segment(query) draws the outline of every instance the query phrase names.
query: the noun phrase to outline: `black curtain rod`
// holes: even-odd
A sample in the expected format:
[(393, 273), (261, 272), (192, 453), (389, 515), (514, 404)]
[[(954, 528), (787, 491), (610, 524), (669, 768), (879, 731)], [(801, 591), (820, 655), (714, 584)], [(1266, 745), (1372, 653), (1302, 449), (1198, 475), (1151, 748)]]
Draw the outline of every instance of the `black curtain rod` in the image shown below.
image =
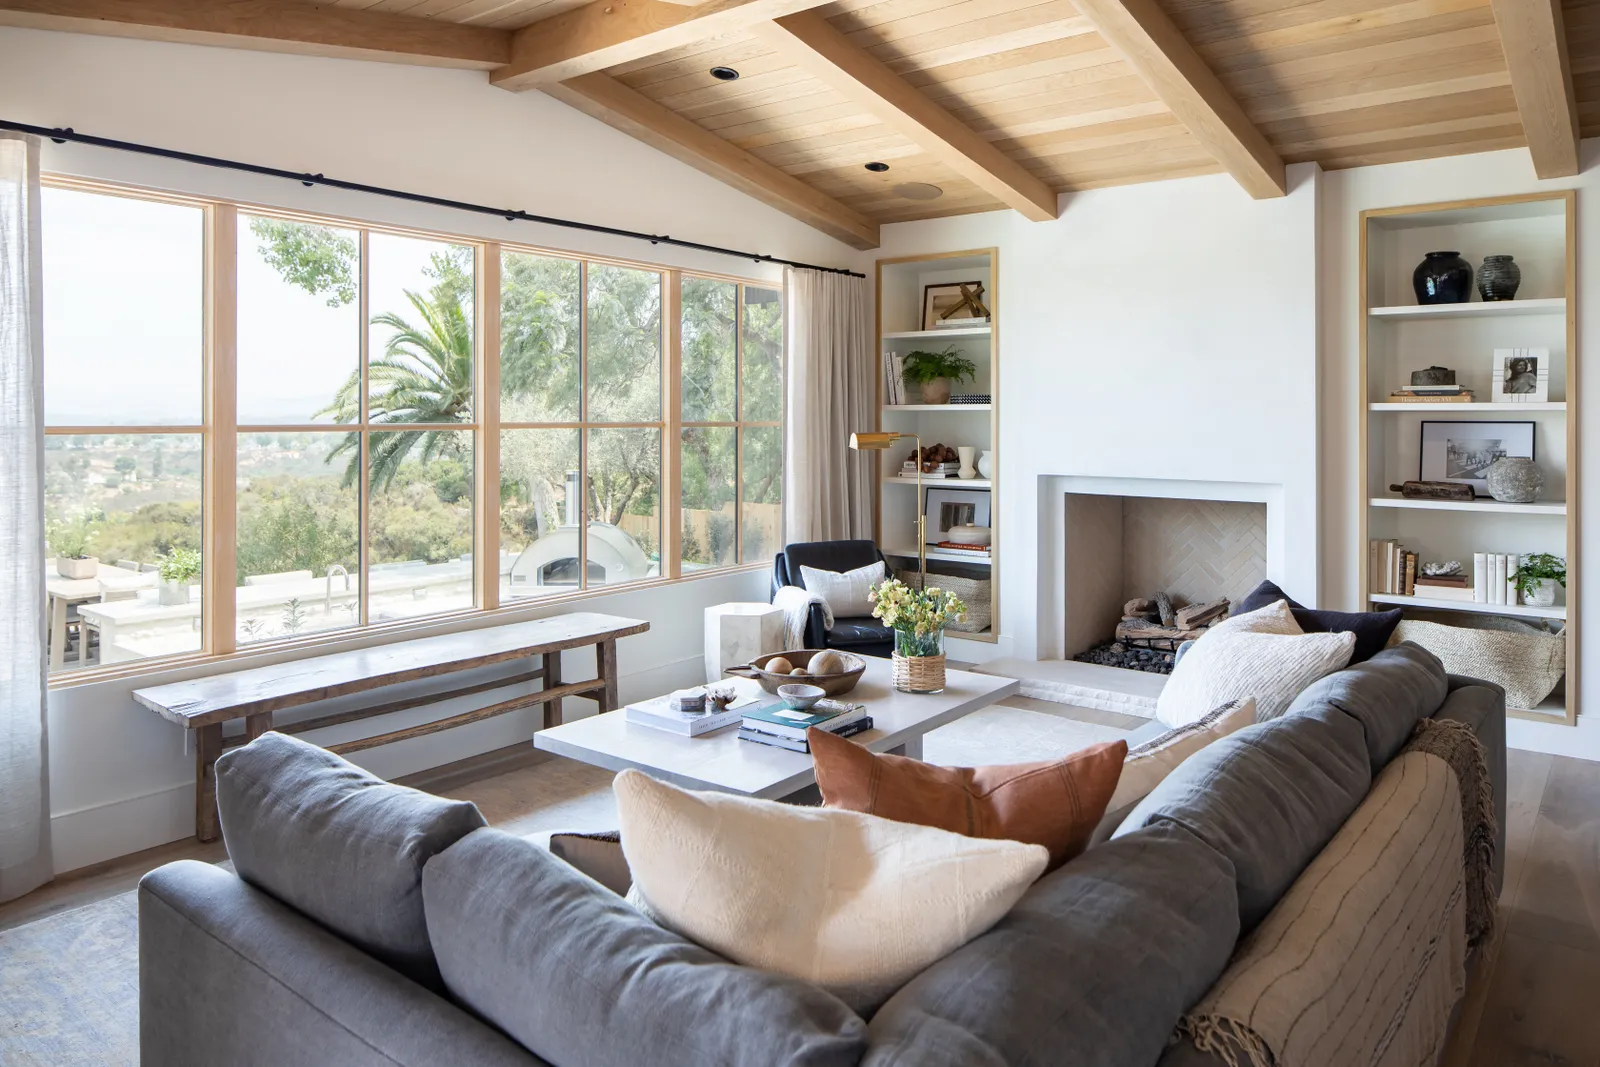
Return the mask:
[(748, 260), (857, 277), (866, 275), (845, 268), (829, 267), (659, 235), (499, 208), (327, 177), (321, 174), (302, 173), (233, 160), (78, 133), (70, 128), (49, 128), (0, 119), (0, 128), (49, 138), (56, 143), (71, 142), (169, 159), (200, 165), (296, 181), (309, 187), (318, 185), (502, 218), (508, 221), (523, 221), (673, 246)]

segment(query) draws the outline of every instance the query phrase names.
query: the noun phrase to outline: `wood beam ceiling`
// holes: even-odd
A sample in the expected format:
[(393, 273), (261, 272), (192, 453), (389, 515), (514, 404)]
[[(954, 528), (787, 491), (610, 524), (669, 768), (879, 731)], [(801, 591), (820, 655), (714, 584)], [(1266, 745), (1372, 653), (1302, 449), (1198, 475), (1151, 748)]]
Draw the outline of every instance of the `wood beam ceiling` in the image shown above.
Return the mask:
[(514, 31), (511, 62), (490, 74), (492, 83), (516, 91), (539, 88), (725, 34), (746, 30), (756, 24), (818, 6), (828, 0), (707, 0), (694, 6), (662, 0), (598, 0)]
[(488, 70), (503, 66), (512, 59), (512, 35), (508, 31), (289, 0), (0, 0), (0, 25), (8, 25), (292, 53), (397, 61), (415, 64)]
[(1579, 127), (1571, 65), (1564, 28), (1560, 0), (1490, 0), (1502, 44), (1517, 107), (1537, 177), (1546, 179), (1579, 174)]
[(806, 11), (757, 26), (756, 32), (812, 76), (827, 84), (989, 194), (1035, 221), (1050, 221), (1058, 216), (1057, 194), (1047, 184), (930, 99), (877, 58), (855, 44), (818, 12)]
[(574, 107), (738, 189), (759, 200), (860, 250), (875, 248), (879, 245), (878, 225), (870, 219), (603, 73), (590, 73), (546, 87), (545, 91)]
[(1075, 5), (1109, 44), (1120, 53), (1199, 142), (1251, 195), (1258, 199), (1285, 195), (1287, 190), (1283, 161), (1155, 0), (1074, 0)]

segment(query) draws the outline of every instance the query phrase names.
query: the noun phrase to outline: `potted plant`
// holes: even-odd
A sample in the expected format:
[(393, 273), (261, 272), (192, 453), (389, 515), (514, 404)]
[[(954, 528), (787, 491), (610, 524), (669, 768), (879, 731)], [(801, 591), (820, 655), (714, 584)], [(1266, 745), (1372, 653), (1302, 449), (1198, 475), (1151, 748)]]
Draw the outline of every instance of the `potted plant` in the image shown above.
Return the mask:
[(70, 520), (49, 523), (47, 535), (50, 550), (55, 554), (57, 572), (63, 577), (71, 579), (84, 579), (96, 577), (99, 560), (88, 553), (99, 532), (97, 514), (85, 513)]
[(158, 569), (160, 581), (158, 592), (159, 603), (168, 606), (188, 603), (190, 599), (190, 581), (200, 575), (202, 568), (202, 555), (196, 550), (184, 548), (175, 548), (161, 559)]
[(957, 621), (966, 616), (966, 606), (958, 596), (933, 586), (915, 589), (896, 579), (888, 579), (871, 588), (868, 593), (874, 604), (872, 613), (895, 632), (892, 675), (896, 689), (910, 693), (937, 693), (943, 690), (945, 681), (944, 629), (947, 621)]
[(1530, 606), (1541, 607), (1554, 606), (1557, 583), (1565, 589), (1566, 569), (1564, 558), (1546, 553), (1538, 553), (1522, 557), (1514, 577), (1515, 588), (1520, 592), (1523, 603)]
[(942, 352), (913, 351), (904, 358), (903, 377), (906, 385), (920, 385), (923, 404), (945, 404), (950, 401), (951, 383), (973, 379), (977, 369), (973, 362), (957, 354), (953, 347)]

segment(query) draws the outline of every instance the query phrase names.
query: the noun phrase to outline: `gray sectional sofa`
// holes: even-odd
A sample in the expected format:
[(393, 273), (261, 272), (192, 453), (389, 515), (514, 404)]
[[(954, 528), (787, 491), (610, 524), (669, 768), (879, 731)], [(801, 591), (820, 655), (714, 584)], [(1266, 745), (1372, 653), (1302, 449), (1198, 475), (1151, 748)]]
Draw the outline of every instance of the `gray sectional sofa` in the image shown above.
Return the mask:
[(1261, 921), (1355, 810), (1375, 776), (1428, 716), (1467, 723), (1484, 743), (1502, 826), (1505, 790), (1504, 696), (1495, 686), (1446, 675), (1431, 654), (1402, 645), (1318, 682), (1281, 718), (1250, 727), (1197, 754), (1140, 804), (1116, 836), (1041, 880), (996, 927), (921, 973), (866, 1020), (819, 987), (735, 965), (647, 921), (620, 898), (530, 841), (486, 828), (473, 807), (386, 785), (320, 750), (272, 733), (218, 762), (218, 787), (224, 835), (238, 874), (194, 861), (170, 864), (145, 877), (139, 893), (142, 1056), (148, 1067), (231, 1065), (553, 1065), (557, 1067), (772, 1067), (964, 1067), (1201, 1065), (1220, 1061), (1185, 1044), (1168, 1045), (1178, 1020), (1221, 976), (1242, 934)]

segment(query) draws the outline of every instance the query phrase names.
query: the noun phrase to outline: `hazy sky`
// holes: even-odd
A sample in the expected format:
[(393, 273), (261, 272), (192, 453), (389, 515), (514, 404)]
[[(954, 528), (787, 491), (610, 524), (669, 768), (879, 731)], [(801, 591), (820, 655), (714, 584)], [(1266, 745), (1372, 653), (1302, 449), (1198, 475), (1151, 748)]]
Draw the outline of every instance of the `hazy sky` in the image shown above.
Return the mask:
[[(202, 413), (203, 275), (203, 221), (201, 209), (46, 187), (43, 196), (44, 323), (46, 420), (51, 425), (198, 425)], [(246, 217), (241, 216), (239, 235), (238, 381), (240, 422), (310, 422), (357, 366), (360, 328), (356, 303), (330, 309), (325, 299), (288, 284), (260, 257)], [(393, 310), (416, 321), (403, 290), (425, 291), (431, 281), (422, 273), (438, 243), (374, 233), (370, 242), (370, 311)], [(391, 331), (374, 327), (372, 351), (378, 354)]]

